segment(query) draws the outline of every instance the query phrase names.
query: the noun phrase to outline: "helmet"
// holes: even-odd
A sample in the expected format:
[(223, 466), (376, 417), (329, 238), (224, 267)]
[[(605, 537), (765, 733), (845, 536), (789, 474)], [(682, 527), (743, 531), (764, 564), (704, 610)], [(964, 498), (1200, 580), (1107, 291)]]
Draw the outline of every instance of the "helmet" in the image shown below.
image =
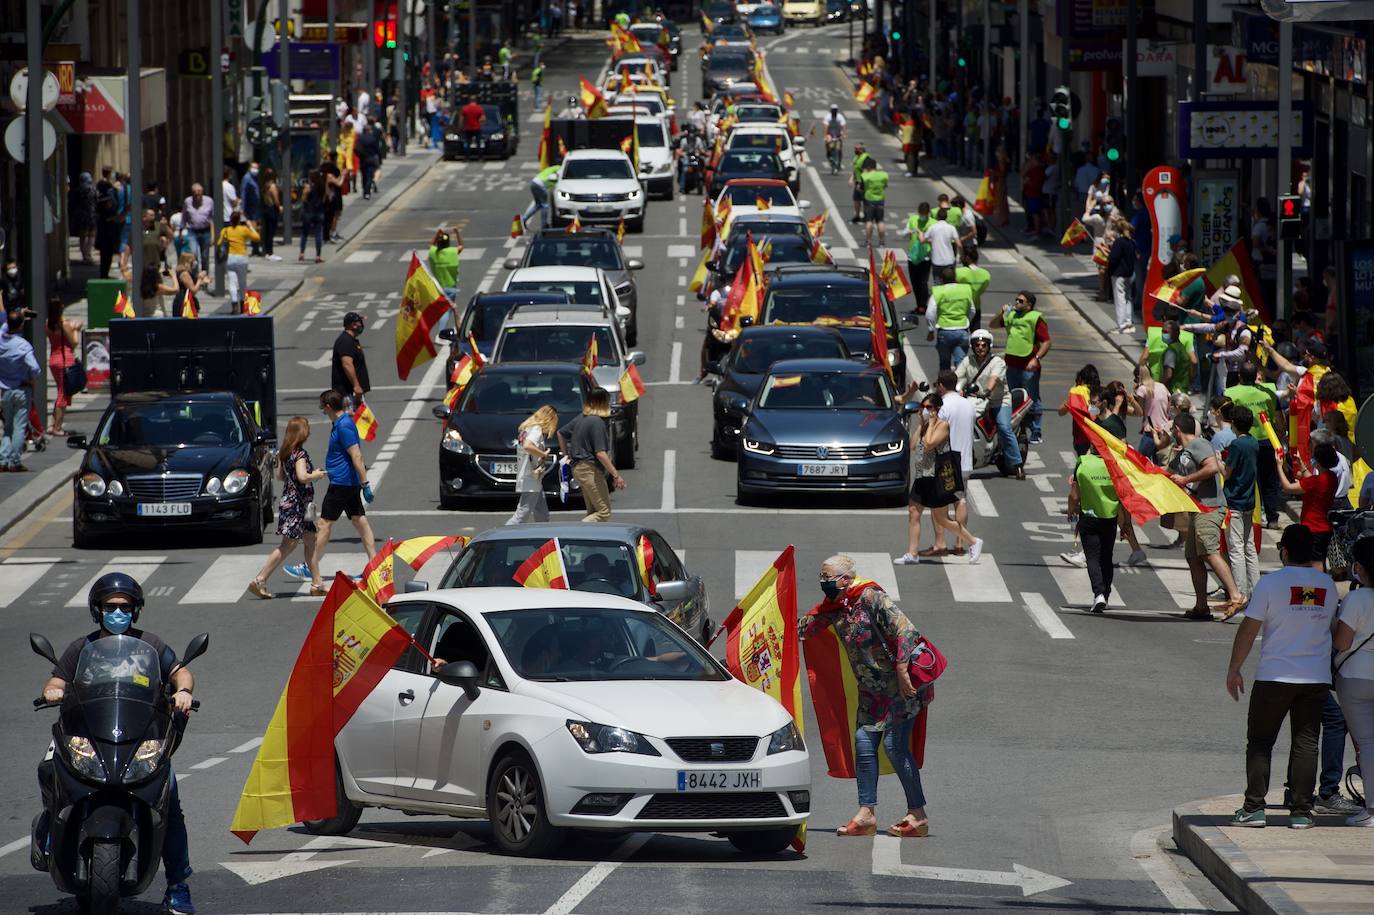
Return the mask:
[(839, 108), (838, 104), (833, 104), (829, 107), (831, 112), (838, 112)]
[(988, 330), (980, 329), (973, 332), (970, 338), (970, 343), (976, 343), (980, 341), (986, 342), (990, 347), (993, 343), (993, 336)]
[(103, 625), (102, 604), (111, 597), (118, 594), (128, 596), (131, 600), (131, 610), (134, 624), (138, 619), (139, 613), (144, 604), (144, 597), (142, 589), (138, 582), (128, 574), (120, 572), (111, 572), (99, 577), (92, 585), (88, 594), (88, 608), (93, 621), (98, 625)]
[(568, 99), (568, 103), (569, 107), (572, 107), (578, 105), (578, 97), (569, 95)]

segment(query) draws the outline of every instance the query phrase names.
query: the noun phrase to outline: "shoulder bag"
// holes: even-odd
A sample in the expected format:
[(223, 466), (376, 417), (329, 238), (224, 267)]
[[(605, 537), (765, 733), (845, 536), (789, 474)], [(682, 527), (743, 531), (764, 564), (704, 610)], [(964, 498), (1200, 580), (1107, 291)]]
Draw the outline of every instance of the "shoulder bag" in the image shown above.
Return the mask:
[(937, 495), (944, 497), (952, 497), (963, 490), (963, 486), (960, 455), (957, 451), (947, 450), (936, 454), (934, 462), (934, 472), (935, 488)]
[(68, 399), (84, 390), (87, 385), (87, 374), (83, 362), (79, 358), (63, 370), (62, 379), (63, 394)]
[(1339, 663), (1334, 665), (1332, 669), (1332, 673), (1333, 683), (1336, 676), (1347, 661), (1366, 646), (1374, 637), (1374, 632), (1373, 632), (1350, 651), (1346, 655)]

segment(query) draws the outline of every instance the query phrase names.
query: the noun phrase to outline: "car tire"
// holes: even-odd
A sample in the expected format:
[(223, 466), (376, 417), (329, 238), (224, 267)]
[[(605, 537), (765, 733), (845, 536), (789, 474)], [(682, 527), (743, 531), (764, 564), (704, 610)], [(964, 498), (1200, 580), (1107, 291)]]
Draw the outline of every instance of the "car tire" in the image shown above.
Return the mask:
[(676, 187), (675, 189), (676, 179), (668, 181), (665, 188), (667, 188), (666, 192), (661, 198), (667, 201), (674, 201), (676, 194)]
[(327, 819), (302, 821), (302, 824), (306, 831), (314, 835), (322, 835), (339, 836), (348, 834), (358, 824), (363, 808), (349, 799), (346, 795), (342, 780), (341, 771), (336, 761), (335, 770), (335, 786), (337, 810), (335, 816)]
[(263, 509), (260, 502), (256, 502), (250, 505), (245, 524), (241, 532), (241, 538), (244, 545), (261, 545), (264, 540)]
[(117, 915), (120, 908), (121, 846), (120, 841), (98, 840), (91, 843), (89, 870), (89, 891), (84, 901), (83, 910), (93, 915)]
[(621, 470), (634, 469), (636, 460), (633, 431), (616, 440), (614, 450), (614, 462), (617, 469)]
[(502, 756), (492, 770), (487, 789), (487, 811), (496, 845), (504, 854), (523, 857), (538, 857), (553, 851), (565, 839), (566, 831), (554, 826), (548, 821), (540, 776), (532, 760), (523, 750), (510, 750)]
[(449, 495), (444, 492), (441, 484), (439, 496), (439, 509), (447, 511), (455, 511), (461, 509), (461, 504), (458, 497)]
[(739, 851), (746, 854), (763, 855), (779, 854), (789, 848), (797, 833), (797, 827), (792, 826), (765, 830), (725, 833), (725, 837)]
[(736, 450), (720, 442), (717, 430), (713, 430), (713, 434), (710, 444), (710, 454), (713, 459), (725, 461), (732, 461), (737, 459)]
[(93, 548), (96, 544), (96, 539), (93, 535), (86, 533), (79, 524), (73, 521), (72, 530), (72, 540), (74, 549), (84, 550)]

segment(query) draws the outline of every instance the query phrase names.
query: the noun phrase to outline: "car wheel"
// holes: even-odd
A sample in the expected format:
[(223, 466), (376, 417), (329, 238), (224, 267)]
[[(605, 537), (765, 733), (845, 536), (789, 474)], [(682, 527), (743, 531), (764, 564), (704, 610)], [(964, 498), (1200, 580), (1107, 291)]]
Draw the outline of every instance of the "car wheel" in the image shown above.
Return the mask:
[(615, 442), (615, 455), (614, 460), (616, 468), (622, 470), (634, 468), (636, 459), (635, 454), (633, 432), (628, 432)]
[(797, 833), (797, 827), (788, 826), (774, 829), (755, 831), (725, 833), (726, 839), (741, 853), (761, 855), (781, 853), (789, 848)]
[(441, 486), (439, 497), (439, 507), (441, 510), (452, 511), (460, 509), (461, 506), (458, 497), (446, 494)]
[(710, 451), (712, 459), (721, 460), (734, 460), (737, 456), (734, 449), (719, 440), (718, 429), (714, 430), (710, 444)]
[(554, 850), (564, 839), (565, 831), (551, 825), (548, 820), (538, 771), (527, 754), (519, 750), (511, 750), (501, 758), (492, 771), (487, 790), (487, 811), (497, 846), (505, 854), (526, 857), (542, 856)]
[(675, 188), (676, 180), (671, 180), (665, 184), (667, 189), (663, 197), (664, 200), (671, 201), (675, 199), (676, 190)]
[(314, 835), (328, 835), (335, 836), (348, 834), (358, 824), (363, 808), (349, 799), (346, 795), (342, 781), (341, 771), (336, 761), (335, 771), (336, 813), (333, 818), (302, 821), (306, 831)]
[(259, 503), (251, 505), (242, 534), (245, 545), (257, 545), (262, 544), (264, 539), (263, 508)]
[(642, 215), (641, 217), (634, 219), (627, 223), (627, 230), (632, 233), (637, 234), (642, 234), (644, 230), (645, 219)]
[(96, 545), (96, 541), (94, 537), (86, 532), (77, 522), (73, 521), (72, 530), (72, 534), (73, 548), (83, 550), (92, 548)]

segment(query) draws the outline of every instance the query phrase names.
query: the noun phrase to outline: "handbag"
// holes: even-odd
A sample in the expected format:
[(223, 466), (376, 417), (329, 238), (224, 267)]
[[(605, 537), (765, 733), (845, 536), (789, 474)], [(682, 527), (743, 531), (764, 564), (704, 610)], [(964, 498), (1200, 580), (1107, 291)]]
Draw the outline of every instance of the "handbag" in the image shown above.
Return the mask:
[(943, 497), (952, 497), (963, 490), (962, 474), (959, 453), (951, 450), (947, 450), (936, 455), (934, 463), (934, 477), (936, 494)]
[(68, 399), (84, 390), (87, 385), (87, 374), (83, 364), (78, 360), (63, 370), (62, 378), (63, 394)]
[(918, 690), (935, 682), (948, 666), (948, 660), (927, 637), (920, 635), (909, 663), (909, 676), (912, 683)]

